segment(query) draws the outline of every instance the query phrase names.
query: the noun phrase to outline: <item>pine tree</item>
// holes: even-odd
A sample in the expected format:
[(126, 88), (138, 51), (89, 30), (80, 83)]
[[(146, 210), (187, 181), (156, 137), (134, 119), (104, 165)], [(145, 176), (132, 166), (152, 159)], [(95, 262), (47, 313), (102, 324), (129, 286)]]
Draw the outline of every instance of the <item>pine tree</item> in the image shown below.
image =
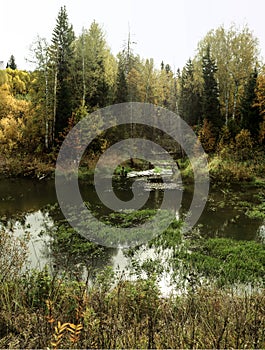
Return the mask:
[(203, 78), (204, 80), (202, 98), (202, 111), (203, 119), (207, 119), (212, 125), (214, 129), (215, 136), (217, 136), (223, 124), (221, 117), (220, 111), (219, 94), (218, 86), (215, 78), (215, 74), (217, 70), (216, 64), (210, 55), (210, 47), (208, 46), (206, 51), (206, 55), (203, 58), (202, 64)]
[(73, 57), (73, 48), (74, 34), (72, 25), (69, 24), (66, 8), (65, 6), (60, 9), (56, 22), (56, 26), (53, 32), (52, 40), (52, 44), (50, 48), (50, 59), (51, 67), (54, 77), (54, 137), (56, 139), (68, 124), (68, 120), (72, 114), (72, 99), (71, 76), (71, 68)]
[(245, 86), (243, 97), (241, 103), (241, 124), (242, 128), (250, 131), (252, 137), (258, 136), (260, 123), (263, 121), (260, 115), (259, 108), (257, 104), (255, 104), (256, 100), (256, 95), (257, 75), (257, 71), (256, 68), (250, 76)]
[(15, 57), (12, 55), (11, 55), (6, 67), (7, 68), (11, 68), (9, 69), (16, 70), (17, 68), (17, 66), (15, 62)]

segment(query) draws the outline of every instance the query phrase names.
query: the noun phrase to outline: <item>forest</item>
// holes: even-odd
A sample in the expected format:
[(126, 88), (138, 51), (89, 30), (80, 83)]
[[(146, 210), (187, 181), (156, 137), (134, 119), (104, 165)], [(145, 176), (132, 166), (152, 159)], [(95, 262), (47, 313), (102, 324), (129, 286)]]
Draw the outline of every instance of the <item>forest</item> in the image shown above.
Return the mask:
[[(173, 72), (169, 64), (162, 62), (160, 68), (156, 69), (153, 58), (145, 59), (134, 53), (130, 36), (118, 55), (114, 57), (105, 39), (104, 31), (95, 21), (77, 37), (69, 21), (66, 8), (62, 7), (59, 12), (50, 44), (45, 38), (39, 38), (32, 44), (31, 61), (35, 63), (35, 71), (22, 71), (17, 69), (14, 56), (11, 56), (6, 69), (0, 72), (0, 131), (1, 163), (2, 173), (16, 171), (16, 166), (12, 160), (21, 161), (19, 167), (26, 167), (26, 160), (32, 164), (39, 159), (47, 163), (54, 163), (59, 146), (67, 132), (82, 118), (95, 110), (112, 104), (132, 101), (145, 102), (164, 107), (180, 115), (196, 132), (206, 152), (210, 155), (214, 154), (225, 160), (231, 157), (235, 161), (253, 160), (253, 151), (260, 159), (265, 137), (265, 73), (264, 64), (259, 56), (258, 40), (247, 26), (239, 28), (233, 25), (228, 29), (221, 27), (209, 31), (198, 44), (195, 57), (189, 58), (183, 68)], [(106, 139), (105, 148), (109, 144)]]
[[(69, 19), (66, 7), (60, 7), (50, 41), (39, 36), (33, 44), (27, 60), (35, 67), (32, 71), (18, 69), (14, 55), (0, 72), (0, 348), (44, 348), (48, 349), (73, 348), (109, 349), (120, 348), (265, 348), (265, 125), (265, 63), (259, 53), (259, 41), (247, 25), (238, 27), (233, 23), (228, 29), (223, 26), (212, 29), (198, 42), (194, 57), (188, 57), (185, 66), (174, 71), (168, 63), (163, 61), (157, 66), (153, 58), (143, 58), (137, 53), (130, 34), (116, 56), (112, 54), (103, 29), (95, 20), (77, 36)], [(153, 237), (145, 244), (133, 247), (106, 247), (84, 237), (68, 224), (59, 207), (54, 182), (57, 156), (67, 135), (77, 123), (102, 108), (125, 102), (139, 102), (151, 104), (172, 112), (172, 116), (180, 117), (191, 127), (206, 153), (210, 178), (210, 190), (204, 210), (197, 224), (188, 232), (182, 231), (194, 190), (194, 175), (191, 163), (184, 152), (175, 156), (184, 186), (173, 190), (172, 195), (183, 193), (183, 202), (173, 221), (159, 236)], [(102, 222), (123, 228), (134, 227), (151, 219), (160, 208), (163, 195), (159, 181), (152, 190), (147, 204), (139, 210), (109, 212), (95, 196), (94, 172), (98, 158), (114, 143), (126, 137), (153, 137), (156, 142), (163, 141), (171, 152), (169, 138), (155, 129), (141, 127), (132, 121), (131, 125), (102, 132), (86, 150), (79, 165), (78, 180), (84, 203)], [(133, 179), (121, 176), (121, 171), (127, 174), (134, 171), (150, 170), (150, 166), (141, 159), (130, 159), (118, 165), (112, 179), (114, 189), (125, 201), (130, 199)], [(88, 232), (101, 236), (97, 226), (85, 223)], [(165, 276), (170, 279), (169, 292), (163, 290)], [(159, 178), (161, 169), (156, 165), (153, 170), (154, 177)], [(99, 131), (101, 126), (96, 124), (92, 127)], [(137, 179), (144, 190), (143, 179)]]

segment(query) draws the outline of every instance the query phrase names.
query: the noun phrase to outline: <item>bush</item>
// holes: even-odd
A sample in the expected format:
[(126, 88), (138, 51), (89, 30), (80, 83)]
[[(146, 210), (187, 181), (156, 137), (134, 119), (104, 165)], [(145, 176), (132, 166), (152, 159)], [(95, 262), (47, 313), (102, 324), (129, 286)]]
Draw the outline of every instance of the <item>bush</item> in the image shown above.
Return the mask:
[(239, 134), (236, 135), (235, 140), (235, 147), (236, 157), (239, 161), (243, 161), (251, 158), (253, 154), (253, 142), (251, 136), (250, 131), (243, 129), (242, 129)]

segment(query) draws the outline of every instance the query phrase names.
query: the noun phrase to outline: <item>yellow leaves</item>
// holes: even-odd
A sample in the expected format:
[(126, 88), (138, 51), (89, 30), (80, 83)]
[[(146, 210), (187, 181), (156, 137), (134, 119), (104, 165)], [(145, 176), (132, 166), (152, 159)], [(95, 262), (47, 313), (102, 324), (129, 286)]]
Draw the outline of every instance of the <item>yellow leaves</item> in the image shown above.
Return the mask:
[(55, 330), (53, 336), (54, 340), (51, 343), (51, 345), (55, 348), (57, 348), (59, 346), (64, 335), (64, 333), (67, 328), (68, 323), (61, 324), (61, 323), (59, 320), (57, 326), (55, 326)]
[(11, 95), (7, 84), (3, 84), (0, 88), (0, 141), (1, 151), (7, 155), (15, 150), (23, 140), (23, 135), (25, 128), (26, 122), (29, 116), (30, 104), (28, 101), (22, 100), (17, 99)]
[(49, 314), (50, 315), (46, 316), (47, 322), (51, 324), (55, 322), (55, 320), (52, 315), (52, 314), (54, 310), (53, 303), (50, 299), (47, 299), (46, 302), (45, 301)]
[(11, 152), (17, 147), (19, 142), (22, 140), (23, 136), (23, 132), (24, 126), (23, 122), (21, 118), (16, 119), (11, 115), (9, 113), (9, 115), (1, 119), (0, 120), (0, 142), (5, 149), (5, 151)]
[(145, 100), (146, 93), (144, 84), (143, 80), (141, 64), (139, 62), (138, 67), (132, 67), (127, 76), (128, 89), (129, 97), (130, 100), (135, 101), (144, 102)]
[(6, 72), (4, 70), (0, 70), (0, 86), (4, 84), (5, 83), (7, 79)]
[(69, 325), (67, 329), (71, 333), (69, 337), (69, 338), (72, 343), (77, 343), (79, 341), (80, 337), (81, 331), (83, 328), (84, 327), (80, 324), (76, 325), (75, 324), (69, 323)]
[(3, 84), (0, 88), (0, 118), (6, 117), (8, 114), (12, 114), (15, 117), (21, 117), (24, 115), (28, 114), (30, 106), (30, 103), (27, 101), (14, 98), (11, 94), (8, 88), (7, 84)]
[(84, 327), (80, 324), (74, 325), (76, 324), (70, 323), (65, 323), (61, 324), (59, 320), (56, 327), (55, 325), (55, 330), (53, 336), (54, 340), (50, 343), (54, 348), (58, 348), (58, 347), (61, 343), (64, 338), (65, 340), (65, 335), (69, 334), (68, 335), (68, 340), (72, 343), (76, 343), (79, 341), (80, 337), (81, 331)]
[(13, 95), (25, 95), (28, 91), (30, 80), (30, 74), (27, 72), (19, 70), (13, 70), (9, 68), (5, 69), (7, 76), (8, 84)]

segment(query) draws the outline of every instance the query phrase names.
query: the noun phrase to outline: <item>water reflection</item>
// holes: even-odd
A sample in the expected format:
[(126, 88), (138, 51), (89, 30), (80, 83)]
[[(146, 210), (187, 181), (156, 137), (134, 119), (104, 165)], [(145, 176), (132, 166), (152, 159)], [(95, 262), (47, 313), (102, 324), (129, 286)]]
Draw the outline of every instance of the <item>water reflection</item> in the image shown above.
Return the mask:
[[(101, 248), (98, 255), (91, 256), (89, 250), (82, 253), (68, 249), (71, 242), (63, 249), (54, 238), (55, 233), (49, 234), (54, 227), (54, 223), (63, 218), (57, 208), (52, 206), (56, 204), (56, 195), (53, 181), (36, 181), (24, 179), (12, 180), (8, 179), (0, 181), (0, 217), (1, 227), (7, 230), (13, 230), (18, 235), (27, 230), (31, 233), (30, 254), (32, 268), (42, 268), (46, 263), (57, 271), (60, 272), (69, 270), (79, 276), (83, 275), (87, 270), (90, 274), (95, 270), (107, 265), (124, 266), (126, 260), (119, 249), (113, 249)], [(253, 201), (254, 195), (259, 193), (258, 189), (249, 189), (245, 191), (235, 187), (226, 192), (219, 189), (212, 189), (205, 209), (197, 225), (200, 234), (209, 237), (228, 237), (247, 240), (260, 239), (265, 242), (265, 224), (263, 219), (250, 219), (245, 214), (245, 209), (239, 205), (240, 201)], [(106, 215), (110, 212), (108, 208), (104, 207), (97, 196), (94, 186), (88, 182), (82, 182), (80, 186), (83, 199), (89, 202), (99, 217)], [(120, 199), (129, 200), (132, 195), (128, 181), (114, 181), (115, 192)], [(176, 214), (179, 219), (188, 211), (193, 195), (193, 187), (187, 187), (183, 193), (181, 208)], [(153, 189), (144, 208), (155, 209), (159, 207), (163, 198), (163, 191)], [(172, 190), (171, 194), (173, 206), (177, 192)], [(46, 231), (46, 235), (40, 235), (41, 231)]]

